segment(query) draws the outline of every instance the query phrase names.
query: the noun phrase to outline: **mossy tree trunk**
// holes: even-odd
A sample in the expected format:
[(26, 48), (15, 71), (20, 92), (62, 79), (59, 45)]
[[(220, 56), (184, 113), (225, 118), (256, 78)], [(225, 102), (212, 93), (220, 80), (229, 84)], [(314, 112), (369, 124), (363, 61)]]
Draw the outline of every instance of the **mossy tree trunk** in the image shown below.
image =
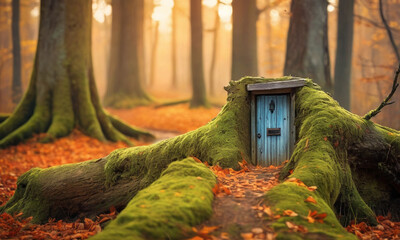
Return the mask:
[(94, 79), (91, 55), (91, 0), (70, 0), (66, 1), (42, 0), (41, 4), (39, 36), (34, 66), (29, 86), (23, 98), (12, 115), (0, 125), (0, 147), (5, 147), (11, 144), (15, 144), (30, 137), (35, 133), (47, 133), (43, 141), (49, 141), (55, 138), (66, 136), (76, 127), (87, 135), (101, 140), (122, 141), (130, 142), (123, 134), (134, 137), (148, 134), (138, 130), (132, 129), (117, 119), (110, 117), (101, 107)]
[(332, 86), (331, 82), (329, 53), (327, 31), (327, 6), (328, 2), (325, 0), (292, 0), (291, 5), (291, 12), (289, 28), (287, 39), (287, 46), (284, 73), (286, 75), (298, 76), (311, 78), (325, 90), (331, 90)]
[(112, 0), (112, 7), (113, 11), (112, 20), (112, 25), (111, 48), (107, 87), (107, 89), (104, 101), (105, 105), (118, 108), (126, 108), (146, 104), (152, 101), (142, 86), (144, 82), (144, 39), (144, 0), (134, 0), (130, 1), (118, 0)]
[(190, 13), (191, 35), (191, 68), (192, 90), (192, 98), (190, 104), (191, 107), (207, 106), (208, 104), (206, 94), (206, 90), (204, 77), (203, 56), (203, 35), (202, 12), (202, 0), (190, 0)]
[[(15, 195), (0, 210), (12, 213), (23, 212), (25, 216), (33, 216), (34, 221), (42, 222), (51, 217), (67, 219), (95, 215), (114, 205), (121, 209), (132, 196), (132, 199), (114, 222), (99, 235), (97, 239), (118, 238), (122, 239), (138, 235), (142, 238), (168, 238), (169, 234), (175, 237), (187, 237), (181, 229), (187, 229), (205, 219), (209, 214), (201, 214), (212, 206), (208, 196), (214, 183), (205, 170), (200, 171), (194, 162), (184, 158), (192, 156), (214, 165), (236, 168), (243, 159), (254, 163), (250, 157), (250, 99), (245, 86), (252, 83), (289, 80), (290, 76), (278, 79), (244, 78), (239, 81), (231, 81), (227, 88), (228, 94), (227, 103), (215, 119), (197, 130), (148, 146), (116, 150), (107, 157), (97, 160), (45, 169), (33, 169), (20, 177)], [(281, 183), (266, 193), (265, 202), (274, 213), (282, 216), (271, 225), (281, 239), (357, 239), (342, 227), (341, 222), (345, 223), (352, 219), (376, 223), (374, 212), (385, 215), (389, 210), (395, 219), (400, 218), (400, 132), (377, 125), (347, 111), (316, 85), (308, 80), (307, 85), (296, 91), (296, 118), (297, 142), (293, 155), (281, 172)], [(307, 216), (310, 210), (328, 214), (323, 223), (308, 223)], [(286, 226), (287, 221), (307, 227), (308, 233), (295, 232)], [(294, 182), (294, 177), (308, 186), (317, 186), (315, 192)], [(289, 209), (297, 213), (296, 217), (283, 216), (281, 211)], [(174, 177), (167, 177), (171, 167), (179, 170)], [(304, 201), (310, 196), (316, 199), (316, 204)], [(194, 190), (205, 186), (200, 192)], [(192, 201), (199, 198), (207, 201)]]
[(256, 25), (258, 17), (258, 11), (256, 3), (256, 0), (232, 0), (232, 7), (233, 9), (232, 18), (232, 56), (231, 80), (237, 80), (245, 76), (257, 76), (258, 74), (257, 40), (257, 32)]

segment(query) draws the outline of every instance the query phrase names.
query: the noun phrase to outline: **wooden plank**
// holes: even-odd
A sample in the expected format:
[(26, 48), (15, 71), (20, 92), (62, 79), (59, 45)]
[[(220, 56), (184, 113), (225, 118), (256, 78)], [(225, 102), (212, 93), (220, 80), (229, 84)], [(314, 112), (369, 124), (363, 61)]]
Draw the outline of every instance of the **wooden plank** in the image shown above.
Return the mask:
[(251, 161), (253, 165), (257, 165), (256, 151), (257, 147), (256, 142), (256, 127), (257, 129), (256, 120), (256, 104), (255, 95), (252, 94), (251, 97), (251, 125), (250, 123), (251, 129)]
[(283, 81), (270, 82), (266, 83), (261, 83), (251, 84), (247, 85), (247, 90), (250, 91), (260, 91), (267, 90), (280, 89), (295, 88), (304, 86), (306, 84), (306, 80), (301, 78), (299, 79)]
[[(279, 105), (278, 101), (278, 96), (276, 95), (270, 95), (268, 96), (267, 109), (268, 115), (269, 117), (267, 125), (267, 128), (278, 128), (279, 126), (277, 120), (278, 122), (278, 117), (279, 109), (278, 105)], [(268, 160), (268, 165), (276, 165), (276, 160), (278, 156), (278, 138), (280, 138), (280, 136), (268, 136), (266, 141), (267, 141), (269, 155), (270, 157)], [(270, 103), (273, 101), (275, 104), (275, 109), (272, 113), (269, 109)]]
[(264, 150), (264, 145), (262, 133), (262, 130), (264, 122), (264, 100), (265, 96), (257, 96), (256, 99), (257, 99), (256, 104), (257, 114), (257, 128), (256, 135), (261, 134), (261, 136), (259, 139), (257, 136), (257, 150), (256, 148), (257, 154), (257, 164), (262, 165), (264, 165), (264, 161), (265, 161), (263, 152)]

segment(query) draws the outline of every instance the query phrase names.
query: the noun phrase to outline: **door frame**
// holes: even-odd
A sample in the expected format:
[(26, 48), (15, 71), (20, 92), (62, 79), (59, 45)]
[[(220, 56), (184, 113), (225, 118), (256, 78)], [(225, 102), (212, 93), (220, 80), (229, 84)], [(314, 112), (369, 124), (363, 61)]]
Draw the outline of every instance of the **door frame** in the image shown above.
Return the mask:
[(258, 161), (256, 152), (257, 148), (256, 129), (256, 119), (257, 115), (256, 110), (256, 95), (269, 95), (288, 94), (290, 99), (289, 109), (290, 115), (290, 123), (289, 121), (290, 131), (289, 154), (291, 156), (293, 152), (296, 138), (296, 132), (294, 120), (295, 120), (295, 93), (297, 88), (306, 85), (306, 80), (301, 78), (297, 78), (292, 80), (286, 81), (280, 81), (267, 83), (263, 83), (253, 84), (247, 85), (247, 89), (250, 95), (250, 106), (251, 110), (250, 123), (251, 142), (250, 140), (251, 154), (251, 161), (253, 165), (257, 165)]

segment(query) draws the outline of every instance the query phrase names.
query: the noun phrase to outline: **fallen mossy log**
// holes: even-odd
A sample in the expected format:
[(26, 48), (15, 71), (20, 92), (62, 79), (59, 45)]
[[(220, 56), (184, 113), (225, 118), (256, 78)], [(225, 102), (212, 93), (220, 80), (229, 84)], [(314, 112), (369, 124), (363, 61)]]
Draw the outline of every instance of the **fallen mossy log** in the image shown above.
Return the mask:
[[(316, 85), (309, 80), (306, 85), (296, 92), (296, 116), (297, 144), (290, 160), (283, 169), (280, 177), (283, 182), (265, 194), (265, 201), (276, 215), (289, 208), (297, 213), (296, 217), (281, 217), (271, 225), (281, 239), (337, 239), (341, 238), (356, 239), (354, 235), (347, 233), (340, 223), (346, 223), (352, 220), (376, 223), (374, 210), (385, 215), (389, 210), (395, 218), (399, 216), (399, 178), (400, 132), (377, 125), (343, 109)], [(112, 204), (121, 208), (133, 197), (127, 208), (110, 225), (112, 230), (104, 229), (103, 237), (108, 235), (107, 230), (117, 232), (119, 227), (127, 235), (146, 234), (145, 226), (138, 225), (130, 232), (122, 226), (133, 220), (129, 216), (141, 216), (147, 209), (138, 207), (134, 204), (140, 196), (135, 194), (140, 190), (148, 191), (147, 187), (157, 180), (160, 185), (163, 180), (159, 176), (172, 162), (179, 161), (189, 156), (194, 156), (213, 165), (218, 164), (223, 167), (238, 168), (238, 163), (243, 159), (254, 164), (250, 158), (250, 111), (249, 96), (246, 90), (247, 84), (291, 79), (288, 77), (276, 79), (253, 78), (247, 77), (230, 84), (226, 89), (228, 93), (227, 103), (216, 118), (206, 125), (192, 132), (148, 146), (123, 149), (117, 150), (99, 161), (104, 167), (97, 167), (99, 175), (87, 180), (89, 182), (98, 179), (101, 187), (81, 188), (80, 193), (88, 198), (119, 187), (128, 181), (126, 194), (119, 192), (103, 204), (99, 198), (93, 198), (90, 208), (82, 202), (76, 203), (66, 192), (75, 181), (76, 175), (72, 174), (56, 184), (51, 183), (53, 177), (67, 169), (77, 173), (79, 169), (97, 161), (78, 164), (74, 164), (41, 170), (32, 170), (19, 178), (16, 194), (1, 210), (11, 213), (24, 212), (24, 216), (33, 216), (35, 222), (42, 222), (51, 217), (74, 219), (85, 215), (90, 216), (106, 211)], [(308, 217), (310, 211), (327, 214), (322, 223), (317, 222), (311, 223)], [(63, 214), (56, 206), (77, 205), (74, 214)], [(193, 216), (202, 216), (199, 208), (194, 208)], [(303, 182), (307, 186), (316, 186), (316, 190), (312, 191), (298, 182)], [(293, 224), (306, 227), (307, 231), (299, 231)], [(316, 203), (305, 201), (310, 195), (315, 199)], [(163, 219), (174, 218), (173, 213), (167, 213)], [(194, 221), (184, 219), (188, 225), (193, 225)], [(182, 177), (182, 184), (187, 184), (186, 180)], [(64, 192), (64, 197), (55, 193)], [(42, 209), (39, 214), (36, 208)]]

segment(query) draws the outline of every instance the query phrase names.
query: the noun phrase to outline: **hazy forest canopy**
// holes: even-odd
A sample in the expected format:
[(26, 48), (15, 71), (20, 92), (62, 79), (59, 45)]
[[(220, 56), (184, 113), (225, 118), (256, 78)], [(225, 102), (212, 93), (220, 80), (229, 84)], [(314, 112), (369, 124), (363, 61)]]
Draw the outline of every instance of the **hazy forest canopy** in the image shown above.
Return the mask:
[(225, 239), (357, 239), (399, 238), (400, 231), (400, 93), (396, 92), (400, 70), (400, 1), (390, 0), (0, 0), (0, 238), (87, 238), (96, 234), (95, 239), (134, 239), (187, 238), (210, 239), (210, 234)]

